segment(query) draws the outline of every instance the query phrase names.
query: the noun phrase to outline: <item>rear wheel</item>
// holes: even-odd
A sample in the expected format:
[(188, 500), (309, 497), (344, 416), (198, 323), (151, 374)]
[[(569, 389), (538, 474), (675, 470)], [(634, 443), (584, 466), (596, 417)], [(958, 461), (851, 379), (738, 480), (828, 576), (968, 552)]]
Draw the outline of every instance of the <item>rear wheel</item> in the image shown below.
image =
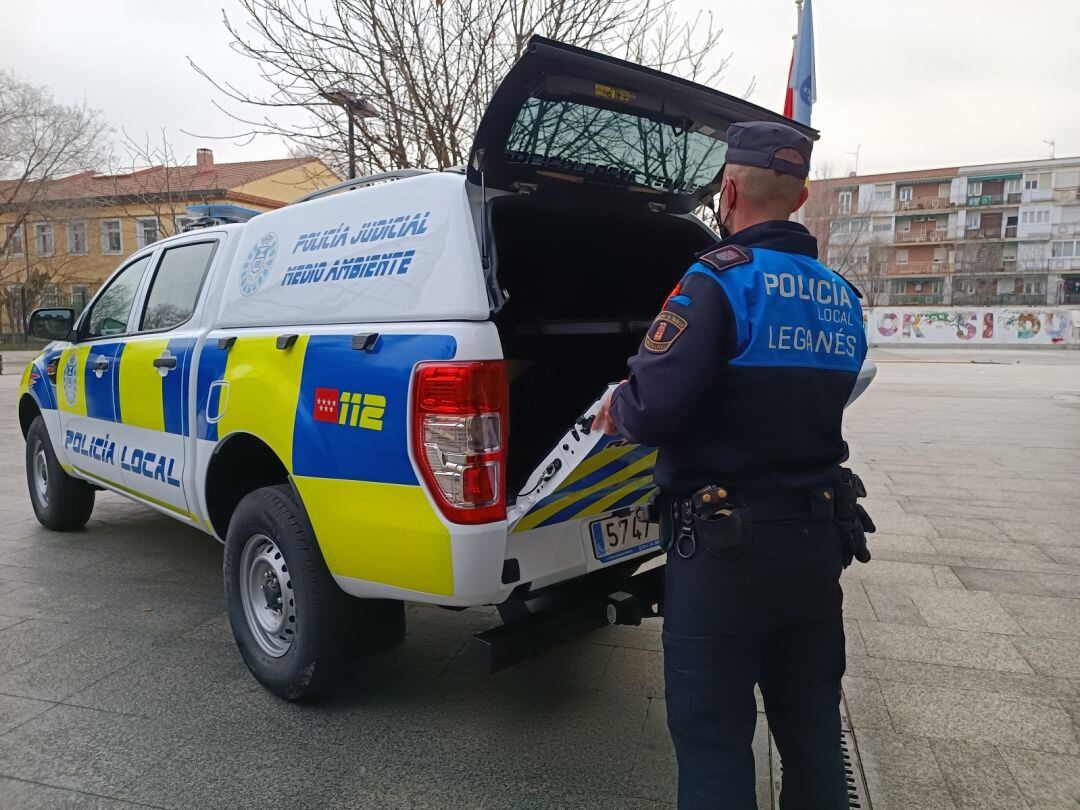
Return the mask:
[(43, 417), (39, 415), (33, 421), (27, 433), (26, 444), (26, 469), (29, 492), (35, 514), (40, 523), (50, 529), (58, 531), (70, 531), (83, 527), (92, 515), (95, 499), (95, 491), (92, 486), (67, 474), (61, 466), (54, 452)]
[(289, 486), (280, 485), (256, 490), (241, 501), (229, 525), (224, 554), (224, 583), (229, 618), (240, 652), (253, 675), (270, 690), (289, 701), (316, 698), (337, 684), (361, 655), (397, 646), (404, 634), (403, 604), (399, 602), (354, 599), (340, 590), (328, 571), (300, 505)]

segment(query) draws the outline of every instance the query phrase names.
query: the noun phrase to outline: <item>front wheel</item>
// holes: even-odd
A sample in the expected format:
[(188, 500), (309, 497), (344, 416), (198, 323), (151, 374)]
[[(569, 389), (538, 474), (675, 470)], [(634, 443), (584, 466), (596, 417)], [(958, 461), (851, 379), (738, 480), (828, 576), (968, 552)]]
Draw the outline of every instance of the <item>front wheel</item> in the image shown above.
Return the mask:
[(26, 438), (26, 474), (31, 501), (36, 517), (43, 526), (56, 531), (69, 531), (81, 528), (87, 523), (93, 511), (95, 500), (95, 491), (92, 486), (67, 474), (61, 466), (54, 452), (43, 417), (39, 415), (33, 420)]
[(256, 490), (242, 499), (228, 527), (224, 557), (224, 586), (229, 619), (241, 655), (254, 676), (270, 690), (289, 701), (318, 697), (338, 683), (359, 656), (390, 645), (371, 642), (388, 632), (399, 641), (397, 618), (404, 615), (401, 603), (353, 599), (340, 590), (329, 573), (301, 507), (289, 486), (281, 485)]

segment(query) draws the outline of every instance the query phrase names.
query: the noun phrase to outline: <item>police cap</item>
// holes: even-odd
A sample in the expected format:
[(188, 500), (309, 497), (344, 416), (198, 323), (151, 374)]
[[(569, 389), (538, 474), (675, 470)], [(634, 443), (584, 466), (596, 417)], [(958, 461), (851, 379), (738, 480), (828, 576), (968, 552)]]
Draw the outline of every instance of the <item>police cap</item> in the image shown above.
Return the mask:
[[(727, 130), (728, 149), (725, 156), (726, 164), (743, 165), (770, 169), (804, 179), (808, 176), (810, 159), (813, 145), (811, 139), (789, 126), (771, 122), (733, 123)], [(786, 150), (793, 150), (803, 159), (796, 163), (795, 156)]]

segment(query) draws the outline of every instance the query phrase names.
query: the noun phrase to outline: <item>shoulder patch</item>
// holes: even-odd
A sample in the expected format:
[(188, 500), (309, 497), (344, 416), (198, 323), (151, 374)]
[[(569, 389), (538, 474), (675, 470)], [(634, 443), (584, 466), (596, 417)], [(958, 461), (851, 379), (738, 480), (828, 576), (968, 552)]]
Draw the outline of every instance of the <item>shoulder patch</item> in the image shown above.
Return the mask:
[(753, 258), (750, 250), (734, 244), (727, 244), (698, 254), (697, 258), (717, 272), (721, 272), (732, 267), (750, 262)]
[(688, 321), (680, 315), (664, 309), (657, 316), (647, 332), (644, 343), (647, 350), (654, 353), (663, 353), (667, 351), (678, 337), (684, 332), (688, 325)]

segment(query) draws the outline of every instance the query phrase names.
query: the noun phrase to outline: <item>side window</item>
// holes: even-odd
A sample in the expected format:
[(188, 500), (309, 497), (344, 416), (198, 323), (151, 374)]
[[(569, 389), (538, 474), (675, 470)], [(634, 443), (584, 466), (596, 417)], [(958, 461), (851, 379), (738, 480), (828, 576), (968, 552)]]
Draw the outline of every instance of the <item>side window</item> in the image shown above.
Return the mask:
[(127, 331), (127, 323), (143, 276), (150, 262), (151, 256), (145, 256), (124, 268), (114, 277), (105, 290), (92, 305), (80, 331), (80, 339), (86, 339), (121, 334)]
[(165, 250), (151, 284), (139, 331), (163, 330), (172, 328), (188, 320), (193, 313), (201, 285), (215, 249), (217, 242), (202, 242), (183, 245)]

